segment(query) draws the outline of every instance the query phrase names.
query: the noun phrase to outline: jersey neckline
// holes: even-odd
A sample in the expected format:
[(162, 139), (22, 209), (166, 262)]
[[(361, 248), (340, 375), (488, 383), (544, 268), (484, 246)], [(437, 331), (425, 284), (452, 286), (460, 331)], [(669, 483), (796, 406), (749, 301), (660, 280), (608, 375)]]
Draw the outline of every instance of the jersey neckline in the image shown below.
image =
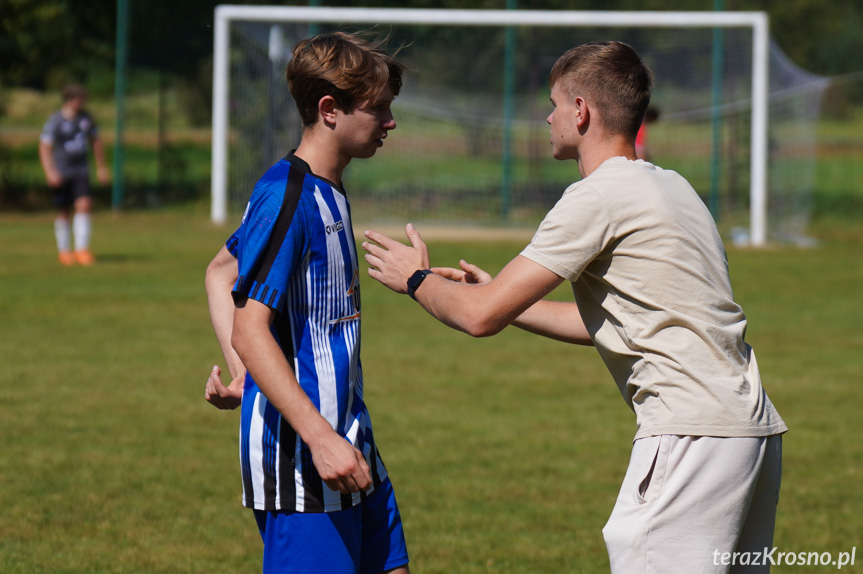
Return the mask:
[(292, 166), (330, 185), (334, 189), (344, 196), (346, 197), (347, 194), (343, 186), (337, 184), (326, 178), (320, 176), (314, 173), (307, 162), (295, 154), (296, 149), (292, 149), (283, 159), (286, 161), (290, 162)]

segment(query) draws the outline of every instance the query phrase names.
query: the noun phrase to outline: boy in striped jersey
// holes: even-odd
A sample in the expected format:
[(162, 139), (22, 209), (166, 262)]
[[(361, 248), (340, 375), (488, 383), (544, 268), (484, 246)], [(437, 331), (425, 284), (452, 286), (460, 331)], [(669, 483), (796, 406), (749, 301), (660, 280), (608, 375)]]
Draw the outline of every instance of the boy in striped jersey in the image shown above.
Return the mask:
[(342, 183), (343, 170), (353, 158), (371, 158), (396, 124), (389, 106), (401, 87), (402, 66), (374, 44), (349, 34), (335, 33), (304, 40), (295, 46), (285, 75), (304, 124), (300, 146), (269, 169), (257, 183), (240, 226), (208, 266), (206, 284), (213, 325), (234, 381), (224, 387), (216, 366), (207, 382), (205, 398), (220, 409), (242, 406), (240, 445), (244, 505), (253, 509), (264, 544), (264, 572), (363, 574), (386, 572), (408, 573), (408, 559), (397, 503), (374, 439), (369, 413), (363, 400), (363, 380), (359, 355), (360, 315), (359, 271), (347, 199)]
[[(635, 411), (637, 427), (629, 466), (611, 516), (603, 531), (613, 574), (693, 574), (770, 571), (764, 553), (772, 544), (781, 473), (782, 435), (787, 429), (763, 388), (752, 348), (745, 342), (746, 318), (732, 295), (726, 255), (710, 213), (684, 177), (636, 158), (635, 137), (651, 95), (651, 73), (631, 46), (617, 42), (584, 44), (568, 51), (555, 63), (550, 76), (552, 111), (548, 118), (553, 158), (575, 160), (582, 179), (568, 187), (540, 226), (529, 245), (494, 278), (462, 260), (460, 269), (430, 271), (428, 251), (416, 230), (408, 224), (409, 247), (378, 233), (366, 231), (369, 274), (397, 292), (410, 294), (432, 315), (450, 326), (476, 336), (491, 336), (511, 324), (544, 336), (576, 344), (595, 345), (629, 407)], [(542, 298), (566, 280), (571, 283), (576, 303), (547, 301)], [(741, 564), (716, 559), (725, 554), (741, 557)]]

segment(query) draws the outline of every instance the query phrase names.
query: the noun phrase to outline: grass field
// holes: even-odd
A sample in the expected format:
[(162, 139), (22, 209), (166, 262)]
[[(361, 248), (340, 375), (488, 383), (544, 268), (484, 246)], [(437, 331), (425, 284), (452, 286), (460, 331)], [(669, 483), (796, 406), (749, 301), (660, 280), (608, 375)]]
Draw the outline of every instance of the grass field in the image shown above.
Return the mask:
[[(93, 268), (61, 268), (55, 261), (51, 215), (0, 215), (0, 312), (3, 399), (0, 403), (0, 573), (226, 573), (259, 571), (261, 545), (250, 512), (241, 507), (236, 445), (237, 413), (217, 412), (201, 398), (207, 372), (221, 358), (208, 322), (203, 285), (203, 269), (229, 230), (210, 225), (201, 213), (173, 211), (136, 214), (97, 213), (93, 247), (99, 261)], [(364, 364), (367, 395), (381, 449), (397, 489), (415, 573), (558, 572), (594, 573), (608, 571), (601, 533), (627, 462), (634, 421), (593, 349), (566, 346), (511, 329), (492, 339), (474, 340), (435, 323), (406, 297), (398, 297), (364, 277)], [(846, 219), (821, 222), (812, 231), (821, 240), (815, 249), (729, 250), (732, 282), (749, 319), (748, 341), (756, 348), (767, 389), (791, 429), (785, 440), (784, 479), (776, 536), (779, 551), (840, 552), (863, 546), (863, 452), (860, 385), (863, 381), (860, 287), (863, 282), (863, 224)], [(448, 241), (432, 243), (433, 264), (453, 264), (460, 256), (496, 270), (522, 247), (522, 241)], [(777, 572), (825, 572), (832, 568), (782, 566)]]

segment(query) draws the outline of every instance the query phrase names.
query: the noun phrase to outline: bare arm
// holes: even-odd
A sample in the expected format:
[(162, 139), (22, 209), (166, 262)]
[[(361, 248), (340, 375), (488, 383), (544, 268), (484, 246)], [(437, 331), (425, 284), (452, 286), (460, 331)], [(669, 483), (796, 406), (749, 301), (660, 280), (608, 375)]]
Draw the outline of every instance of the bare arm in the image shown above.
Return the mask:
[(271, 334), (270, 325), (275, 316), (275, 311), (257, 301), (249, 299), (236, 307), (233, 326), (232, 345), (262, 392), (309, 447), (312, 453), (313, 462), (321, 477), (329, 487), (344, 494), (367, 489), (372, 483), (369, 468), (361, 452), (334, 431), (333, 427), (320, 413), (300, 386), (282, 350)]
[(231, 343), (233, 325), (234, 305), (231, 293), (238, 276), (237, 259), (223, 246), (208, 266), (205, 278), (205, 283), (211, 322), (232, 379), (229, 385), (225, 386), (220, 378), (221, 370), (217, 365), (213, 367), (205, 387), (205, 400), (221, 410), (234, 409), (241, 405), (246, 369)]
[(234, 316), (234, 302), (231, 293), (238, 277), (237, 259), (223, 246), (208, 266), (206, 271), (205, 284), (211, 321), (218, 341), (232, 378), (240, 376), (245, 374), (245, 369), (239, 356), (231, 345), (231, 340)]
[[(517, 327), (532, 333), (568, 343), (583, 345), (592, 345), (593, 343), (581, 317), (580, 311), (574, 302), (565, 302), (551, 301), (543, 299), (535, 303), (520, 315), (512, 324)], [(448, 268), (433, 268), (434, 272), (449, 279), (470, 284), (482, 284), (492, 281), (492, 276), (477, 266), (462, 260), (460, 260), (460, 269)]]
[(54, 163), (52, 152), (52, 144), (40, 140), (39, 147), (39, 157), (47, 182), (50, 187), (59, 187), (62, 183), (62, 177)]
[(592, 346), (593, 342), (585, 326), (576, 303), (542, 300), (534, 304), (514, 321), (513, 325), (529, 332), (560, 341), (579, 345)]
[[(529, 308), (561, 283), (563, 279), (544, 267), (522, 256), (517, 256), (490, 283), (470, 284), (453, 281), (436, 274), (427, 277), (415, 294), (417, 301), (433, 316), (447, 325), (476, 337), (494, 335), (513, 322)], [(369, 275), (398, 293), (406, 293), (406, 280), (415, 270), (429, 267), (427, 249), (417, 231), (410, 225), (405, 229), (412, 246), (406, 246), (374, 231), (365, 232), (369, 241), (363, 243), (363, 248), (368, 252), (365, 258), (370, 265)]]
[(92, 140), (94, 155), (97, 167), (97, 176), (100, 183), (107, 184), (109, 180), (109, 175), (105, 158), (104, 146), (102, 140), (98, 137), (93, 137)]

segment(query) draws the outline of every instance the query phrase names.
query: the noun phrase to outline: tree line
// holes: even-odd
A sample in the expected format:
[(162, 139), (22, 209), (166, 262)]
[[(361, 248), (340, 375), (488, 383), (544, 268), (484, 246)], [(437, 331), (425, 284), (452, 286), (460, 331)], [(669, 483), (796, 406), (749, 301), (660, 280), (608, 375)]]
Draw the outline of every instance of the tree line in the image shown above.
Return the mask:
[[(97, 91), (108, 92), (112, 89), (116, 34), (116, 0), (1, 0), (0, 5), (0, 87), (23, 86), (41, 89), (53, 89), (70, 80), (85, 82)], [(769, 12), (772, 33), (782, 48), (797, 65), (818, 74), (835, 75), (863, 69), (863, 4), (858, 0), (679, 0), (673, 3), (663, 0), (517, 0), (518, 9), (579, 10), (713, 10), (717, 1), (727, 10), (763, 10)], [(130, 0), (129, 53), (131, 66), (156, 69), (176, 77), (195, 78), (212, 54), (213, 10), (218, 0)], [(359, 7), (394, 7), (504, 9), (507, 0), (318, 0), (283, 3), (283, 4)], [(261, 0), (230, 0), (235, 4), (262, 4)]]

